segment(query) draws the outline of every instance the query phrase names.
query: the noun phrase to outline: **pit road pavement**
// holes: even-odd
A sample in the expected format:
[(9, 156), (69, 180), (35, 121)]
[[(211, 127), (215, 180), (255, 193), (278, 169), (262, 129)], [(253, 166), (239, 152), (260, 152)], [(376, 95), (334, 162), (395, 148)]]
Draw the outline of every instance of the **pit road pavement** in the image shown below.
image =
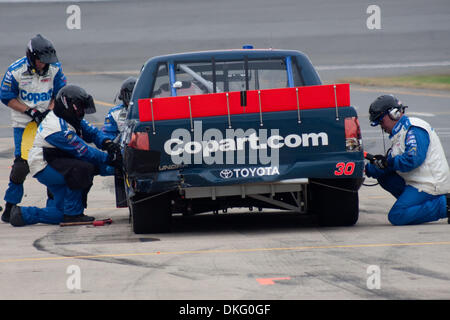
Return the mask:
[[(260, 214), (246, 210), (225, 214), (174, 218), (173, 232), (168, 234), (134, 235), (130, 229), (128, 209), (115, 209), (112, 177), (97, 177), (90, 194), (86, 214), (101, 218), (111, 217), (114, 222), (110, 226), (62, 228), (58, 226), (39, 225), (17, 228), (0, 222), (0, 299), (368, 299), (450, 299), (450, 227), (445, 220), (417, 226), (392, 227), (385, 216), (395, 200), (379, 187), (362, 187), (360, 193), (360, 219), (355, 226), (347, 228), (318, 228), (313, 218), (267, 211)], [(367, 30), (366, 25), (368, 3), (357, 1), (317, 1), (304, 3), (299, 1), (209, 1), (195, 0), (188, 3), (159, 1), (79, 2), (83, 19), (80, 31), (65, 28), (67, 3), (0, 3), (0, 73), (4, 72), (9, 64), (24, 54), (27, 41), (38, 31), (53, 40), (70, 83), (82, 84), (97, 100), (97, 115), (87, 118), (97, 125), (101, 124), (122, 81), (130, 75), (136, 75), (145, 60), (155, 55), (192, 50), (237, 48), (249, 42), (256, 47), (269, 47), (301, 50), (308, 54), (324, 81), (331, 82), (345, 76), (392, 75), (449, 71), (450, 49), (450, 7), (447, 1), (381, 1), (382, 30)], [(437, 130), (446, 150), (450, 150), (450, 94), (446, 92), (398, 88), (372, 88), (351, 86), (351, 100), (359, 114), (365, 149), (373, 154), (383, 152), (384, 144), (380, 130), (369, 127), (367, 118), (368, 104), (381, 94), (393, 93), (409, 106), (408, 112), (429, 121)], [(13, 146), (9, 110), (3, 106), (0, 111), (0, 194), (4, 194), (12, 161)], [(33, 178), (27, 177), (23, 205), (45, 206), (45, 188)], [(75, 269), (81, 271), (78, 289), (70, 272)]]
[[(173, 220), (173, 232), (166, 234), (135, 235), (130, 229), (128, 209), (115, 209), (112, 177), (97, 177), (89, 197), (88, 208), (85, 213), (99, 219), (109, 217), (113, 219), (112, 225), (98, 227), (88, 226), (64, 227), (41, 224), (16, 228), (6, 223), (0, 223), (0, 299), (199, 299), (203, 300), (216, 299), (275, 299), (448, 299), (450, 295), (450, 272), (447, 264), (450, 259), (450, 227), (445, 220), (417, 226), (392, 227), (387, 220), (386, 214), (394, 200), (378, 187), (362, 187), (360, 194), (360, 219), (354, 227), (318, 228), (313, 218), (278, 212), (265, 211), (261, 213), (235, 210), (226, 214), (213, 215), (209, 214), (191, 217), (175, 216)], [(23, 205), (44, 206), (46, 195), (45, 188), (34, 179), (26, 179)], [(0, 192), (4, 192), (8, 179), (10, 160), (2, 157), (0, 161)], [(0, 154), (11, 149), (11, 140), (3, 137), (0, 141)], [(74, 267), (80, 276), (79, 283), (73, 280)]]

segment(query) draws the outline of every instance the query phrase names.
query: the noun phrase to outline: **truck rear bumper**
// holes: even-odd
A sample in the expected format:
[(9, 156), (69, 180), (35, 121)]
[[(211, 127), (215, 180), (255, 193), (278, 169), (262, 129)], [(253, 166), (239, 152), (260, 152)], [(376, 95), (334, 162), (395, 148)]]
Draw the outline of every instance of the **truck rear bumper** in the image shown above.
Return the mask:
[(236, 196), (238, 195), (244, 198), (248, 196), (260, 194), (269, 194), (273, 197), (276, 193), (293, 192), (301, 191), (304, 186), (308, 184), (308, 178), (301, 178), (286, 180), (270, 183), (256, 183), (235, 185), (219, 186), (197, 187), (183, 188), (181, 189), (186, 199), (203, 198), (212, 198), (214, 201), (217, 197), (232, 196)]
[[(295, 212), (303, 213), (306, 212), (307, 206), (306, 202), (305, 202), (307, 190), (308, 180), (307, 178), (300, 178), (298, 179), (292, 179), (269, 183), (255, 183), (236, 185), (201, 187), (182, 188), (181, 191), (186, 199), (207, 198), (214, 200), (218, 197), (222, 197), (239, 196), (244, 199), (245, 197), (251, 198), (288, 210)], [(286, 202), (275, 199), (275, 195), (280, 193), (292, 193), (296, 203), (294, 205)]]

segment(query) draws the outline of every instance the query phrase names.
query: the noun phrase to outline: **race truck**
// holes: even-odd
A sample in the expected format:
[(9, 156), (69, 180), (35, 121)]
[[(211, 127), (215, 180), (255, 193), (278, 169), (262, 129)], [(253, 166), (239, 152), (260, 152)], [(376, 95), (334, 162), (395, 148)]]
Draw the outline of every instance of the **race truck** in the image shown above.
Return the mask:
[(242, 49), (183, 53), (155, 57), (148, 60), (143, 66), (134, 89), (121, 141), (123, 148), (123, 171), (115, 173), (117, 207), (129, 207), (133, 231), (138, 234), (147, 233), (170, 232), (172, 214), (190, 215), (208, 212), (225, 212), (230, 208), (280, 209), (298, 213), (315, 214), (320, 226), (351, 226), (357, 222), (359, 212), (358, 191), (362, 183), (364, 161), (360, 129), (356, 109), (350, 105), (349, 84), (323, 85), (308, 57), (299, 51), (290, 50), (256, 49), (246, 47)]

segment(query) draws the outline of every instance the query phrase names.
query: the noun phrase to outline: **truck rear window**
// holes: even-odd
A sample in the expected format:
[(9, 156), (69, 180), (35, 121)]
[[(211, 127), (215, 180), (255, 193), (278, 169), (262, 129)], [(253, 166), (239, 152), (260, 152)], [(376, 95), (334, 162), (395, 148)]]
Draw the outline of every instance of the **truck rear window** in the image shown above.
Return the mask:
[[(289, 87), (288, 70), (285, 59), (278, 59), (228, 61), (188, 62), (179, 62), (174, 65), (174, 70), (175, 78), (172, 83), (172, 89), (169, 83), (169, 72), (166, 65), (160, 65), (158, 70), (153, 92), (151, 97), (165, 97), (173, 95), (180, 96), (203, 94), (209, 93), (280, 88), (284, 88)], [(302, 86), (303, 82), (296, 64), (286, 60), (292, 65), (288, 67), (292, 72), (292, 76), (293, 86)]]

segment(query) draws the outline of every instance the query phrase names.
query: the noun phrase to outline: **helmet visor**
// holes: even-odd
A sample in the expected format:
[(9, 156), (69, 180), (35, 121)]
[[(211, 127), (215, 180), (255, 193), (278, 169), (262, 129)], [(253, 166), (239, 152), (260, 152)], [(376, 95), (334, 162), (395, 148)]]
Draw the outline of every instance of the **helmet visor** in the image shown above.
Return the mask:
[(43, 63), (47, 64), (54, 63), (58, 62), (58, 57), (57, 59), (56, 51), (52, 48), (49, 47), (42, 50), (36, 50), (35, 53), (36, 58), (40, 60)]
[(129, 104), (131, 96), (131, 92), (128, 90), (124, 90), (121, 96), (122, 98), (122, 100), (125, 106), (127, 107)]
[(95, 104), (92, 96), (90, 94), (85, 104), (84, 109), (85, 114), (92, 114), (96, 112)]
[(373, 127), (378, 126), (382, 120), (385, 114), (382, 114), (382, 115), (371, 121), (370, 124)]
[(371, 113), (369, 118), (370, 122), (370, 125), (373, 127), (378, 126), (381, 122), (385, 115), (388, 114), (389, 110), (387, 110), (381, 114)]

